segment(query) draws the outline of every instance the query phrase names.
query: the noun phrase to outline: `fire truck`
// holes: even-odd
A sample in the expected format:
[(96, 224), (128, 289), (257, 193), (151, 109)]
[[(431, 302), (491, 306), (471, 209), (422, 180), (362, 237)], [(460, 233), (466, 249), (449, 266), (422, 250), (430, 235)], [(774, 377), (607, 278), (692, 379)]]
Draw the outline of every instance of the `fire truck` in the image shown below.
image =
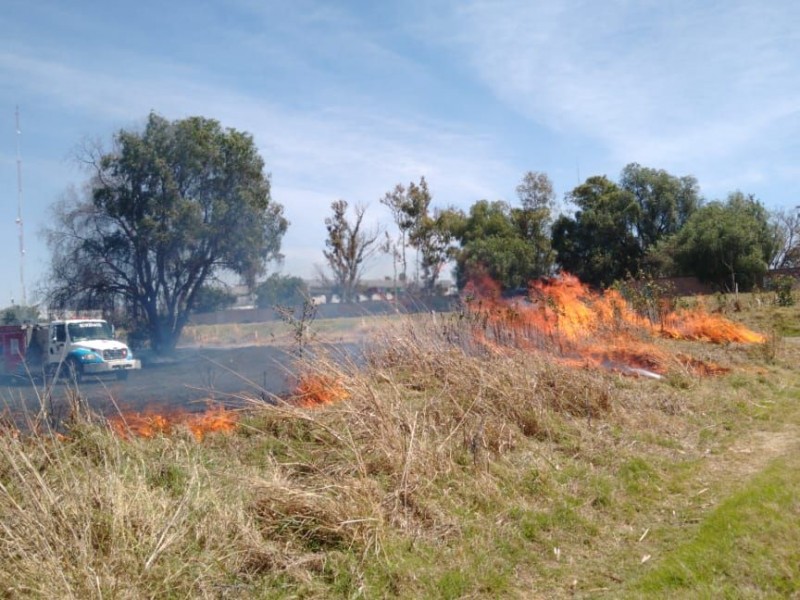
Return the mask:
[(126, 379), (130, 371), (140, 369), (142, 363), (135, 358), (127, 345), (115, 338), (113, 328), (104, 319), (65, 319), (37, 325), (0, 325), (0, 377), (16, 381), (40, 377), (48, 378), (69, 377), (79, 381), (86, 375), (112, 375), (121, 380)]

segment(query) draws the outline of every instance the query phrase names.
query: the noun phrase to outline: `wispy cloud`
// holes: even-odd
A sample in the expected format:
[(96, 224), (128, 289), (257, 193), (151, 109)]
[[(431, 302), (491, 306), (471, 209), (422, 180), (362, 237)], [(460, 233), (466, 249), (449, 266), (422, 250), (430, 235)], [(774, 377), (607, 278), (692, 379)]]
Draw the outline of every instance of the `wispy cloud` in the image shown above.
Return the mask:
[(551, 4), (475, 0), (457, 5), (453, 14), (462, 35), (455, 41), (483, 81), (503, 100), (527, 117), (555, 129), (600, 140), (616, 161), (637, 161), (657, 166), (701, 169), (750, 151), (768, 135), (797, 135), (796, 111), (800, 98), (800, 73), (796, 24), (800, 19), (800, 6), (794, 3), (716, 2), (566, 2)]

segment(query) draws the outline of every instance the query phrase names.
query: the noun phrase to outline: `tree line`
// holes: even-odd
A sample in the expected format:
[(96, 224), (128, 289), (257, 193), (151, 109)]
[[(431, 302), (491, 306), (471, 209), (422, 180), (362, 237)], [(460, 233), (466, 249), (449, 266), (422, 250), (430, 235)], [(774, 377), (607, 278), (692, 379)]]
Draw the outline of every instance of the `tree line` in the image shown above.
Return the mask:
[[(478, 200), (466, 211), (454, 207), (432, 208), (428, 185), (424, 177), (406, 186), (398, 185), (380, 201), (391, 209), (397, 236), (386, 235), (384, 250), (400, 263), (400, 278), (407, 281), (407, 248), (415, 249), (419, 257), (422, 293), (432, 293), (442, 269), (452, 260), (459, 289), (473, 276), (486, 274), (508, 291), (527, 287), (529, 281), (565, 270), (599, 289), (631, 276), (694, 276), (723, 290), (747, 290), (761, 280), (768, 269), (800, 266), (799, 226), (797, 213), (769, 212), (756, 197), (735, 190), (723, 200), (706, 201), (701, 197), (697, 180), (691, 176), (675, 176), (663, 170), (628, 164), (616, 182), (605, 176), (591, 176), (565, 195), (567, 204), (575, 211), (556, 215), (556, 196), (547, 174), (532, 171), (525, 174), (516, 189), (517, 202)], [(365, 209), (358, 208), (353, 227), (347, 223), (345, 201), (335, 201), (334, 215), (329, 218), (326, 258), (336, 257), (335, 273), (342, 271), (341, 264), (349, 265), (348, 278), (335, 278), (346, 299), (352, 296), (363, 257), (379, 244), (378, 235), (360, 232)], [(346, 252), (338, 232), (349, 228), (351, 233)]]
[[(419, 294), (435, 294), (442, 271), (452, 263), (459, 288), (475, 275), (488, 275), (508, 291), (525, 287), (531, 280), (566, 270), (593, 286), (604, 287), (630, 275), (693, 275), (727, 289), (752, 287), (770, 267), (797, 266), (800, 261), (797, 213), (769, 213), (756, 197), (736, 191), (723, 200), (704, 201), (696, 179), (632, 163), (624, 168), (617, 182), (603, 176), (591, 176), (565, 195), (568, 210), (557, 211), (556, 195), (548, 175), (533, 170), (522, 177), (515, 201), (481, 199), (466, 209), (434, 206), (427, 180), (396, 185), (379, 200), (391, 213), (393, 229), (366, 226), (366, 205), (351, 205), (344, 199), (333, 200), (325, 224), (327, 233), (320, 276), (329, 280), (344, 302), (356, 299), (366, 264), (378, 253), (386, 253), (392, 260), (394, 278), (408, 285), (412, 260)], [(220, 282), (223, 273), (233, 273), (258, 294), (259, 303), (298, 302), (307, 292), (300, 278), (273, 273), (266, 278), (268, 264), (281, 261), (281, 241), (289, 225), (281, 204), (272, 199), (270, 179), (251, 135), (200, 116), (171, 121), (151, 112), (142, 130), (119, 130), (109, 149), (87, 148), (80, 157), (90, 174), (82, 191), (69, 193), (53, 207), (52, 224), (46, 232), (52, 258), (43, 294), (52, 308), (117, 308), (122, 304), (128, 330), (139, 331), (155, 351), (172, 351), (192, 311), (207, 309), (232, 300)]]

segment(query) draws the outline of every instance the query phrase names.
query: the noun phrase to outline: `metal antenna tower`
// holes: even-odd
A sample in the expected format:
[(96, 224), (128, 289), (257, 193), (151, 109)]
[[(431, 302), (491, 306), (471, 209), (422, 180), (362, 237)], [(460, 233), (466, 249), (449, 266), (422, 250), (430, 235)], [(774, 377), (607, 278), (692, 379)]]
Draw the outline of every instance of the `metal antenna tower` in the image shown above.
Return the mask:
[(18, 228), (20, 261), (20, 276), (21, 292), (20, 305), (23, 306), (27, 305), (26, 298), (26, 293), (24, 273), (24, 259), (25, 255), (24, 238), (24, 232), (22, 214), (23, 193), (22, 180), (22, 164), (20, 150), (20, 140), (21, 132), (19, 120), (19, 109), (17, 105), (15, 113), (16, 121), (16, 161), (17, 165), (18, 201), (18, 212), (16, 222)]

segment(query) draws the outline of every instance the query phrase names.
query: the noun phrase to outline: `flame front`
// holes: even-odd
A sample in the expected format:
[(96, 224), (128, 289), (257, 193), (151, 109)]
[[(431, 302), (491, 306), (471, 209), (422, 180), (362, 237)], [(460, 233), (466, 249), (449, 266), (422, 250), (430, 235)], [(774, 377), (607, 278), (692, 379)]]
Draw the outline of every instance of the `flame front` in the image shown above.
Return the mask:
[[(472, 318), (471, 337), (482, 347), (498, 353), (507, 352), (509, 348), (548, 353), (564, 363), (580, 367), (602, 368), (627, 374), (659, 378), (674, 364), (700, 375), (713, 375), (728, 372), (728, 368), (681, 355), (674, 355), (653, 343), (653, 337), (720, 343), (763, 343), (766, 337), (719, 315), (709, 313), (701, 306), (693, 310), (668, 311), (662, 306), (656, 323), (634, 311), (619, 292), (611, 289), (599, 295), (568, 273), (555, 278), (532, 282), (526, 301), (503, 299), (499, 285), (487, 277), (471, 280), (465, 289), (468, 316)], [(133, 435), (148, 437), (171, 434), (178, 425), (186, 426), (199, 441), (209, 432), (234, 430), (237, 423), (236, 413), (217, 406), (203, 413), (138, 413), (124, 414), (108, 419), (112, 429), (123, 437)], [(346, 400), (350, 395), (340, 378), (329, 374), (301, 374), (293, 393), (294, 402), (301, 408), (314, 408)]]
[(233, 431), (237, 424), (237, 414), (222, 407), (213, 407), (202, 413), (191, 413), (178, 411), (159, 413), (155, 412), (137, 413), (124, 413), (109, 418), (108, 422), (113, 431), (122, 437), (126, 438), (130, 435), (135, 435), (139, 437), (150, 438), (160, 435), (171, 435), (179, 425), (185, 426), (198, 441), (202, 441), (208, 433), (220, 431), (225, 432)]
[(664, 374), (668, 369), (670, 361), (675, 360), (697, 372), (706, 373), (722, 372), (724, 368), (714, 365), (701, 368), (696, 362), (681, 361), (651, 343), (652, 337), (723, 343), (763, 343), (765, 337), (719, 315), (707, 313), (701, 306), (695, 310), (669, 311), (662, 306), (657, 324), (638, 314), (617, 290), (609, 290), (602, 294), (595, 293), (571, 274), (563, 274), (556, 278), (532, 282), (529, 287), (529, 297), (524, 301), (505, 300), (501, 297), (499, 286), (487, 278), (477, 280), (467, 285), (468, 312), (476, 318), (475, 336), (487, 347), (499, 351), (506, 347), (528, 350), (549, 351), (570, 364), (601, 367), (641, 374)]
[(309, 408), (334, 403), (347, 399), (349, 395), (340, 380), (330, 376), (314, 374), (309, 374), (301, 376), (294, 393), (297, 399), (297, 404), (302, 407)]
[(753, 331), (740, 324), (730, 321), (719, 315), (708, 313), (702, 307), (692, 312), (684, 311), (670, 315), (660, 332), (663, 336), (675, 339), (680, 339), (718, 343), (734, 342), (751, 344), (756, 343), (763, 343), (767, 340), (764, 335)]

